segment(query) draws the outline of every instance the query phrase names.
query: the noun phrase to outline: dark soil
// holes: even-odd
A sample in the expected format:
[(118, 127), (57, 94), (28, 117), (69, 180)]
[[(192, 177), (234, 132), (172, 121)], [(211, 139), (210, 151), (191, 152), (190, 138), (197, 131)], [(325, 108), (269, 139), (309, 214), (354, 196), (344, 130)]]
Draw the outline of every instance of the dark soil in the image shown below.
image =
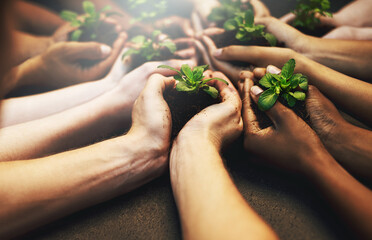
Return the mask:
[[(252, 103), (252, 108), (256, 116), (259, 123), (260, 128), (263, 129), (272, 126), (273, 124), (269, 117), (267, 116), (265, 112), (261, 111), (255, 103)], [(296, 105), (292, 108), (289, 109), (291, 109), (303, 120), (309, 125), (310, 125), (310, 117), (306, 109), (306, 105), (305, 101), (297, 101)], [(284, 106), (289, 107), (284, 99), (280, 97), (279, 100)]]
[(172, 140), (176, 138), (181, 129), (185, 126), (188, 121), (198, 113), (208, 106), (219, 103), (219, 99), (214, 99), (209, 95), (203, 91), (201, 91), (197, 94), (188, 94), (184, 92), (179, 92), (174, 89), (174, 90), (167, 91), (164, 95), (164, 97), (170, 108), (172, 119)]
[[(79, 41), (82, 42), (93, 42), (91, 41), (102, 43), (112, 47), (115, 41), (118, 37), (118, 33), (113, 29), (109, 31), (102, 29), (102, 34), (98, 34), (96, 39), (92, 40), (90, 36), (92, 35), (92, 32), (90, 31), (86, 31), (82, 26), (83, 33)], [(82, 66), (89, 68), (90, 67), (100, 62), (100, 60), (84, 60), (82, 61), (81, 62)]]

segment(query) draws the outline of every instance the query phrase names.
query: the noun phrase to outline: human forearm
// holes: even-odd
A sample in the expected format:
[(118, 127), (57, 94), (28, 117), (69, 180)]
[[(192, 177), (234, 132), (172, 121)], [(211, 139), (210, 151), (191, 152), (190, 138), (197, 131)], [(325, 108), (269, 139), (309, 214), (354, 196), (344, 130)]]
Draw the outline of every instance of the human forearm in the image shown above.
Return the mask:
[(300, 52), (311, 59), (337, 71), (363, 80), (372, 81), (372, 70), (370, 62), (372, 61), (372, 41), (359, 41), (349, 40), (325, 39), (306, 36), (307, 44), (303, 44)]
[(65, 22), (55, 13), (50, 10), (44, 8), (40, 6), (23, 1), (17, 1), (15, 5), (16, 19), (16, 25), (20, 30), (37, 34), (45, 35), (49, 35), (53, 34), (56, 29)]
[(9, 126), (27, 122), (46, 117), (66, 110), (75, 107), (91, 100), (105, 93), (114, 87), (113, 81), (108, 81), (105, 79), (96, 81), (85, 83), (41, 94), (17, 98), (7, 99), (2, 101), (1, 106), (0, 125), (2, 129)]
[[(372, 233), (370, 226), (370, 223), (372, 219), (372, 208), (370, 203), (372, 202), (372, 192), (355, 179), (338, 164), (328, 153), (319, 152), (315, 155), (313, 155), (311, 161), (314, 163), (307, 169), (309, 178), (318, 188), (327, 199), (338, 214), (344, 218), (355, 231), (364, 239), (371, 239)], [(314, 159), (319, 159), (322, 161), (314, 161)]]
[(372, 85), (354, 78), (347, 76), (309, 59), (298, 54), (295, 54), (296, 61), (298, 61), (296, 71), (308, 76), (309, 80), (309, 83), (315, 86), (328, 97), (337, 105), (356, 116), (368, 124), (372, 124), (372, 115), (369, 110), (372, 103)]
[(53, 41), (51, 37), (41, 36), (35, 36), (25, 33), (17, 31), (14, 31), (13, 34), (16, 44), (16, 50), (14, 56), (12, 60), (12, 66), (14, 66), (18, 65), (22, 63), (28, 59), (38, 55), (42, 53), (48, 49), (53, 43)]
[(10, 161), (20, 159), (30, 159), (60, 152), (65, 150), (82, 146), (91, 143), (97, 139), (101, 139), (109, 136), (115, 131), (122, 130), (129, 126), (132, 102), (127, 102), (125, 95), (116, 92), (113, 90), (89, 102), (63, 112), (41, 119), (9, 127), (1, 129), (0, 134), (1, 149), (0, 154), (2, 161)]
[[(196, 138), (188, 139), (184, 136), (180, 135), (175, 143), (171, 152), (170, 166), (172, 186), (178, 208), (180, 213), (183, 232), (185, 239), (241, 239), (245, 238), (254, 239), (276, 239), (276, 236), (263, 220), (252, 210), (238, 191), (225, 168), (218, 151), (210, 142), (201, 140)], [(195, 146), (202, 146), (202, 148), (195, 148)]]
[(0, 163), (0, 172), (1, 192), (0, 197), (2, 204), (0, 208), (0, 238), (10, 238), (20, 234), (81, 209), (88, 207), (129, 191), (159, 176), (164, 170), (164, 163), (167, 156), (160, 156), (152, 149), (151, 144), (144, 141), (147, 137), (139, 134), (128, 134), (128, 135), (91, 146), (86, 148), (68, 152), (45, 158), (28, 161), (20, 161), (5, 163)]

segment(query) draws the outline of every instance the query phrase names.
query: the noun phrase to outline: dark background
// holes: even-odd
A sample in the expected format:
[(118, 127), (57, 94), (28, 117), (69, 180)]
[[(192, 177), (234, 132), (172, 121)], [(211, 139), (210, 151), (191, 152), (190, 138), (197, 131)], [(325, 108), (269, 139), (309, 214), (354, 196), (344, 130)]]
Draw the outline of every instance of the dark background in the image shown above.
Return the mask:
[[(353, 239), (346, 225), (339, 220), (336, 213), (332, 211), (330, 207), (322, 197), (307, 183), (299, 178), (273, 170), (257, 166), (248, 161), (246, 155), (238, 149), (232, 149), (226, 156), (226, 164), (237, 186), (242, 194), (249, 203), (274, 229), (281, 239)], [(29, 239), (172, 239), (181, 239), (181, 231), (177, 210), (173, 198), (168, 174), (130, 193), (99, 205), (79, 212), (43, 227), (22, 238)], [(295, 0), (262, 0), (270, 9), (274, 16), (280, 17), (295, 7)], [(332, 3), (332, 12), (351, 1), (343, 0), (334, 1)], [(58, 10), (59, 6), (52, 1), (36, 0)]]

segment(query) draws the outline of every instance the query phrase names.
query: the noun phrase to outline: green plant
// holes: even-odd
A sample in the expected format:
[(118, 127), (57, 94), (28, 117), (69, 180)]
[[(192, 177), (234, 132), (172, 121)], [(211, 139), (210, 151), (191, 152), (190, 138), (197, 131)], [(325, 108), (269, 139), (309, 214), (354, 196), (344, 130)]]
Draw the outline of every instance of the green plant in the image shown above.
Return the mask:
[(209, 65), (198, 66), (192, 69), (191, 69), (189, 65), (183, 64), (180, 71), (172, 67), (165, 65), (161, 65), (157, 68), (164, 68), (172, 70), (178, 73), (178, 74), (174, 76), (174, 79), (178, 81), (176, 86), (176, 90), (180, 92), (185, 92), (191, 94), (197, 94), (201, 89), (208, 94), (213, 98), (217, 98), (219, 94), (218, 90), (213, 87), (208, 85), (207, 83), (213, 80), (223, 81), (226, 85), (228, 82), (220, 78), (213, 78), (205, 79), (203, 74), (209, 67)]
[(319, 25), (320, 21), (317, 17), (317, 15), (332, 17), (332, 13), (328, 12), (330, 8), (330, 1), (328, 0), (297, 0), (298, 2), (296, 8), (293, 12), (296, 16), (296, 17), (293, 23), (293, 26), (298, 27), (303, 27), (308, 29), (313, 30)]
[(100, 27), (102, 24), (101, 15), (107, 16), (106, 17), (114, 15), (120, 15), (120, 13), (114, 12), (108, 12), (111, 10), (111, 6), (106, 6), (97, 12), (95, 6), (91, 1), (85, 1), (82, 3), (85, 14), (81, 16), (78, 15), (78, 13), (67, 10), (62, 11), (60, 15), (62, 19), (68, 22), (71, 22), (71, 26), (79, 28), (73, 32), (70, 37), (70, 41), (79, 41), (84, 33), (89, 34), (90, 40), (95, 40), (97, 39)]
[(281, 74), (277, 75), (268, 73), (259, 81), (259, 84), (268, 89), (263, 92), (259, 98), (258, 105), (260, 110), (266, 111), (273, 107), (277, 100), (279, 96), (282, 96), (286, 101), (290, 107), (294, 107), (297, 101), (304, 101), (306, 98), (306, 94), (307, 93), (303, 92), (308, 90), (308, 82), (307, 77), (301, 74), (294, 74), (294, 71), (296, 63), (294, 59), (290, 59), (284, 66), (282, 69)]
[(149, 21), (155, 18), (160, 15), (165, 13), (168, 7), (168, 1), (166, 0), (128, 0), (129, 8), (131, 11), (135, 16), (131, 21), (130, 23), (132, 24), (141, 21)]
[(244, 11), (249, 9), (253, 9), (251, 4), (248, 2), (243, 2), (240, 0), (221, 0), (219, 1), (221, 5), (218, 7), (213, 8), (212, 11), (208, 17), (208, 20), (213, 22), (222, 23), (232, 18), (237, 14), (243, 13)]
[(225, 30), (230, 31), (237, 31), (235, 36), (237, 40), (244, 41), (248, 41), (252, 39), (262, 37), (266, 39), (271, 46), (275, 46), (277, 42), (275, 36), (269, 33), (264, 33), (265, 25), (258, 25), (254, 24), (254, 12), (250, 9), (249, 9), (243, 13), (239, 13), (233, 18), (226, 21), (224, 25)]
[(166, 48), (173, 54), (177, 49), (177, 48), (174, 42), (173, 42), (169, 39), (165, 39), (161, 40), (160, 41), (159, 36), (162, 32), (158, 30), (154, 30), (151, 38), (146, 38), (145, 36), (141, 35), (132, 38), (130, 42), (134, 44), (136, 48), (132, 48), (125, 52), (122, 57), (123, 59), (127, 56), (136, 55), (138, 55), (144, 58), (149, 61), (153, 60), (156, 57), (161, 57), (161, 49), (165, 47)]

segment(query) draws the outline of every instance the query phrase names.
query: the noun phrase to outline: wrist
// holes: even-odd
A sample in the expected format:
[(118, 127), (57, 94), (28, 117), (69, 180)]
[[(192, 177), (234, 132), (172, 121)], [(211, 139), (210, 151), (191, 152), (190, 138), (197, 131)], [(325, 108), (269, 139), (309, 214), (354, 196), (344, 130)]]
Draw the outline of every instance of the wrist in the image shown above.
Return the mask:
[(17, 87), (31, 85), (36, 84), (40, 84), (42, 80), (42, 79), (46, 77), (43, 70), (44, 68), (42, 63), (41, 62), (41, 58), (40, 56), (36, 56), (24, 62), (14, 69), (14, 73), (13, 78), (12, 80), (14, 84), (13, 85)]

